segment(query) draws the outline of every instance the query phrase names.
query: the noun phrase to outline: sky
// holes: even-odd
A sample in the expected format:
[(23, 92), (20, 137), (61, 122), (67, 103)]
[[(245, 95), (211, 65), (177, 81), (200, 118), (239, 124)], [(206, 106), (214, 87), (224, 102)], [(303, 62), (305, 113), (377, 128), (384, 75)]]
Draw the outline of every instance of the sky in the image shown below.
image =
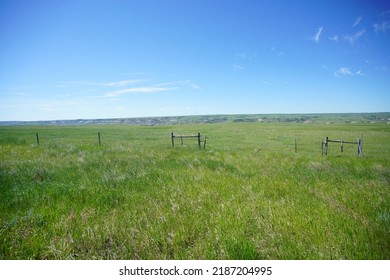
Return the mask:
[(370, 112), (390, 112), (390, 1), (368, 0), (321, 0), (317, 1), (245, 0), (82, 0), (0, 0), (0, 121), (17, 121), (115, 118), (215, 114), (325, 113)]

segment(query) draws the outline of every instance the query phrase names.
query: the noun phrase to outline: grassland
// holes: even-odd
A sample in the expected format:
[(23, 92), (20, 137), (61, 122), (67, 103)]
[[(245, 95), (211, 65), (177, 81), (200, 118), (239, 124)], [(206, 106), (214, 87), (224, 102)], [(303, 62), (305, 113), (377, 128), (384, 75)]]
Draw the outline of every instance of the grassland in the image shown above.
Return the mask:
[[(216, 124), (198, 124), (154, 127), (119, 125), (55, 126), (18, 126), (0, 127), (0, 259), (390, 259), (390, 124), (282, 124), (253, 122), (243, 123), (228, 122)], [(345, 146), (342, 154), (338, 144), (330, 145), (328, 157), (321, 156), (321, 139), (327, 137), (354, 142), (363, 133), (363, 158), (358, 158), (356, 145)], [(171, 148), (170, 131), (176, 134), (193, 134), (198, 132), (208, 136), (206, 150), (199, 150), (195, 139), (189, 139)], [(40, 147), (36, 145), (35, 132), (40, 134)], [(97, 131), (101, 132), (102, 145), (98, 146)], [(298, 148), (295, 154), (295, 140)]]

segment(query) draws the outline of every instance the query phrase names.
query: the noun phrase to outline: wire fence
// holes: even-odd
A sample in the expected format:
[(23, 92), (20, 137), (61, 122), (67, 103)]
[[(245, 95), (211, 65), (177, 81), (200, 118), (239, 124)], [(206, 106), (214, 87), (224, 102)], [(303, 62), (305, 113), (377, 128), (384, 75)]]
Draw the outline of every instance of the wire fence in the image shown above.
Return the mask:
[[(191, 131), (179, 131), (174, 135), (200, 135), (202, 141), (207, 140), (206, 150), (220, 150), (252, 153), (261, 155), (263, 153), (292, 154), (322, 155), (323, 139), (328, 136), (334, 139), (340, 139), (346, 142), (356, 140), (362, 137), (362, 147), (363, 157), (390, 159), (390, 132), (379, 131), (365, 132), (363, 138), (360, 133), (344, 131), (325, 131), (322, 138), (318, 131), (312, 134), (308, 131), (301, 131), (297, 130), (291, 131), (270, 130), (246, 131), (230, 131), (223, 132), (209, 130), (204, 133)], [(198, 149), (198, 139), (182, 139), (178, 138), (176, 144), (172, 147), (172, 132), (166, 129), (126, 130), (121, 129), (99, 130), (64, 130), (59, 129), (43, 130), (33, 133), (31, 131), (27, 134), (17, 130), (11, 135), (0, 132), (0, 144), (15, 144), (36, 146), (42, 148), (54, 148), (69, 145), (83, 147), (107, 148), (107, 147), (130, 146), (154, 149), (172, 148), (176, 149), (187, 148)], [(327, 152), (328, 156), (358, 156), (358, 145), (342, 145), (342, 143), (329, 143)]]

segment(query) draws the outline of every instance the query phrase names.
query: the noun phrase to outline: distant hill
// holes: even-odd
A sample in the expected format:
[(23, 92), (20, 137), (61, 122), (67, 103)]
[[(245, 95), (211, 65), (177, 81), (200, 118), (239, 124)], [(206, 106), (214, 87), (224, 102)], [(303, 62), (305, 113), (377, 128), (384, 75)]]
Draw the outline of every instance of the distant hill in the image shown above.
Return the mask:
[(390, 113), (341, 113), (339, 114), (246, 114), (224, 115), (205, 115), (183, 116), (159, 117), (125, 118), (103, 119), (87, 119), (65, 120), (39, 121), (0, 121), (0, 126), (21, 125), (75, 125), (126, 124), (130, 125), (159, 126), (166, 125), (211, 123), (232, 122), (252, 122), (275, 123), (302, 123), (337, 124), (354, 123), (358, 124), (369, 123), (386, 123), (390, 124)]

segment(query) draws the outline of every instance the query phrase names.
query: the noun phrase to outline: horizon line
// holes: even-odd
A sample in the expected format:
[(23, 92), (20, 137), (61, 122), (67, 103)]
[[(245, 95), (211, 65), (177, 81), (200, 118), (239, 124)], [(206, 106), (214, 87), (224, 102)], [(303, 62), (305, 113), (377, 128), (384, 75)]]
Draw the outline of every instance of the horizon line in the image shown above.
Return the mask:
[(55, 122), (76, 121), (80, 121), (113, 120), (138, 119), (157, 118), (175, 118), (179, 117), (210, 116), (230, 116), (243, 115), (247, 116), (254, 115), (327, 115), (350, 114), (390, 114), (390, 111), (387, 112), (383, 111), (381, 112), (334, 112), (320, 113), (316, 112), (306, 113), (230, 113), (222, 114), (224, 113), (212, 114), (195, 114), (183, 115), (155, 116), (126, 117), (94, 118), (85, 118), (65, 119), (29, 120), (0, 120), (0, 124), (3, 123), (24, 123)]

